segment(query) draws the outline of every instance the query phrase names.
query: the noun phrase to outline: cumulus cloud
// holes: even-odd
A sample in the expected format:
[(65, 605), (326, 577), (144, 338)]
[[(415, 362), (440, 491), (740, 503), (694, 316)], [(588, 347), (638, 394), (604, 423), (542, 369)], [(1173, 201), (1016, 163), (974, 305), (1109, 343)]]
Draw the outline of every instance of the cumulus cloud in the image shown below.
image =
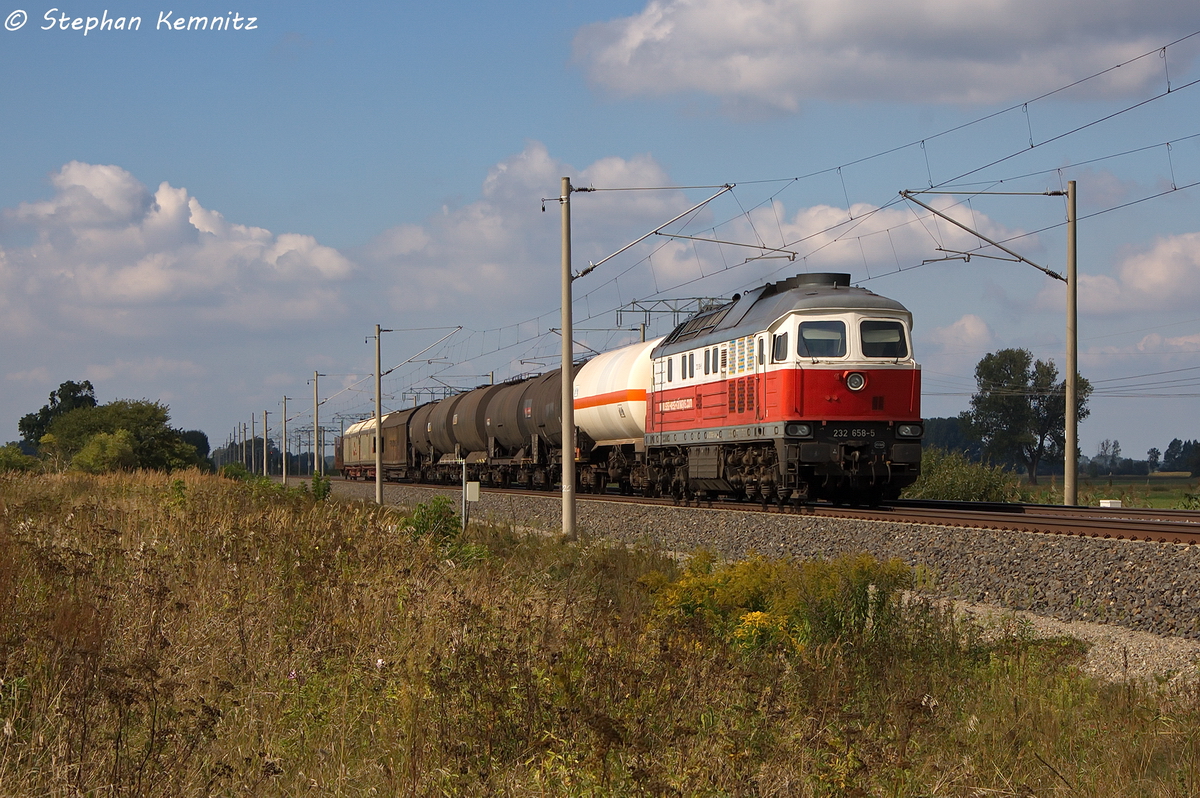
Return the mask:
[[(649, 156), (603, 158), (580, 171), (554, 159), (541, 142), (529, 142), (523, 150), (492, 167), (482, 184), (479, 199), (457, 208), (445, 207), (419, 224), (403, 224), (385, 231), (363, 247), (357, 258), (394, 274), (391, 302), (396, 309), (448, 312), (447, 322), (467, 321), (468, 308), (507, 308), (509, 322), (518, 309), (544, 309), (558, 293), (559, 258), (559, 194), (562, 175), (573, 175), (574, 187), (661, 186), (670, 182), (663, 169)], [(627, 233), (631, 226), (665, 221), (681, 209), (682, 192), (637, 192), (620, 194), (599, 192), (574, 196), (573, 229), (576, 237), (575, 258), (581, 262), (609, 254), (603, 248)]]
[[(575, 55), (594, 84), (620, 96), (657, 96), (693, 92), (713, 95), (728, 103), (795, 111), (806, 100), (892, 100), (955, 103), (987, 103), (1018, 99), (1066, 84), (1152, 50), (1194, 26), (1194, 8), (1182, 2), (1142, 3), (1131, 0), (1089, 5), (1085, 14), (1070, 0), (965, 0), (948, 4), (939, 0), (832, 2), (825, 0), (651, 0), (639, 14), (581, 28), (574, 42)], [(1119, 95), (1163, 78), (1158, 58), (1109, 73), (1089, 90)]]
[(216, 320), (253, 327), (310, 309), (314, 293), (326, 301), (337, 300), (329, 286), (350, 276), (354, 267), (346, 257), (306, 235), (284, 234), (229, 222), (219, 212), (205, 208), (185, 190), (163, 182), (153, 192), (121, 167), (70, 162), (52, 177), (55, 194), (48, 200), (24, 203), (3, 213), (6, 229), (32, 231), (33, 244), (0, 247), (0, 276), (7, 302), (36, 312), (21, 319), (14, 332), (34, 332), (33, 317), (45, 323), (96, 325), (109, 331), (150, 332), (163, 319), (154, 312), (175, 307), (170, 320), (175, 324)]
[(967, 353), (972, 354), (989, 349), (994, 344), (994, 335), (988, 324), (980, 317), (974, 314), (966, 314), (950, 325), (934, 329), (928, 336), (928, 339), (939, 346), (944, 353)]
[(155, 356), (136, 360), (116, 359), (110, 363), (88, 365), (85, 369), (85, 378), (96, 383), (118, 381), (152, 382), (160, 380), (196, 379), (205, 376), (207, 370), (192, 361)]
[[(859, 277), (876, 276), (932, 258), (943, 257), (938, 248), (954, 252), (974, 251), (980, 247), (980, 240), (966, 231), (934, 219), (925, 211), (899, 206), (885, 208), (858, 202), (846, 208), (822, 204), (799, 208), (790, 214), (780, 202), (773, 205), (762, 207), (731, 225), (739, 241), (756, 243), (794, 253), (812, 268), (845, 270)], [(938, 198), (932, 206), (993, 238), (1011, 238), (1020, 232), (1000, 225), (985, 214), (974, 212), (948, 198)]]
[[(1144, 336), (1134, 344), (1128, 345), (1112, 344), (1093, 346), (1089, 348), (1090, 352), (1103, 355), (1124, 355), (1128, 354), (1164, 356), (1173, 355), (1193, 355), (1200, 351), (1200, 333), (1171, 336), (1166, 336), (1153, 332)], [(1170, 361), (1170, 359), (1155, 359), (1165, 363)]]
[[(525, 149), (493, 167), (483, 182), (479, 199), (459, 208), (445, 208), (418, 224), (403, 224), (382, 233), (355, 255), (356, 260), (392, 277), (389, 295), (395, 310), (436, 313), (443, 323), (466, 323), (476, 329), (520, 321), (528, 311), (543, 312), (557, 308), (559, 285), (559, 192), (561, 176), (573, 174), (575, 187), (666, 186), (673, 181), (650, 156), (603, 158), (579, 170), (554, 160), (543, 144), (531, 141)], [(848, 208), (822, 204), (791, 209), (778, 200), (742, 213), (740, 204), (726, 198), (719, 210), (706, 208), (663, 231), (695, 237), (674, 239), (667, 235), (654, 236), (576, 285), (576, 299), (605, 285), (616, 274), (626, 281), (624, 290), (613, 289), (576, 310), (585, 314), (626, 304), (631, 298), (687, 284), (701, 277), (726, 272), (728, 279), (705, 282), (705, 290), (733, 292), (747, 285), (804, 271), (847, 271), (859, 278), (881, 275), (937, 255), (937, 246), (965, 252), (979, 247), (975, 237), (950, 225), (919, 221), (912, 208), (855, 204)], [(575, 271), (582, 270), (696, 204), (696, 198), (681, 191), (599, 191), (574, 195), (572, 217)], [(936, 199), (940, 208), (994, 238), (1010, 238), (1019, 233), (945, 197)], [(703, 238), (757, 245), (762, 248), (703, 242)], [(773, 256), (741, 269), (746, 258)], [(791, 263), (778, 260), (795, 252)], [(548, 212), (539, 212), (544, 197)]]
[(5, 380), (16, 382), (24, 382), (39, 385), (50, 381), (50, 371), (44, 366), (38, 366), (27, 370), (5, 373)]
[[(1188, 233), (1158, 239), (1147, 250), (1129, 255), (1117, 264), (1114, 275), (1079, 274), (1079, 305), (1081, 312), (1099, 315), (1113, 315), (1144, 311), (1161, 312), (1194, 308), (1200, 304), (1200, 233)], [(1038, 300), (1042, 306), (1056, 307), (1061, 305), (1061, 287), (1054, 291), (1047, 287)]]

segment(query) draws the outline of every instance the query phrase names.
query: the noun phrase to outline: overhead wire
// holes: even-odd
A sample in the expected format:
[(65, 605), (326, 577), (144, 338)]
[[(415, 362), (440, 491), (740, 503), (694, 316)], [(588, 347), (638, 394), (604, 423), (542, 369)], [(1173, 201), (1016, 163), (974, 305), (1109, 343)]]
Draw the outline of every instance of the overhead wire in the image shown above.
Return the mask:
[[(824, 235), (836, 234), (798, 257), (804, 262), (833, 244), (857, 240), (861, 247), (863, 238), (887, 233), (890, 241), (893, 231), (914, 223), (923, 224), (919, 215), (902, 225), (894, 225), (855, 236), (851, 234), (870, 218), (902, 201), (896, 198), (880, 204), (857, 218), (853, 214), (843, 170), (917, 146), (923, 151), (931, 187), (956, 185), (958, 181), (1035, 149), (1078, 133), (1195, 85), (1199, 80), (1194, 80), (1126, 106), (1116, 111), (1054, 135), (1040, 142), (1033, 141), (1031, 122), (1027, 121), (1032, 146), (1009, 154), (939, 183), (933, 180), (927, 143), (1020, 109), (1028, 117), (1029, 105), (1084, 84), (1199, 35), (1199, 30), (1157, 48), (1032, 98), (910, 142), (883, 150), (833, 166), (786, 178), (737, 181), (744, 186), (780, 183), (780, 188), (758, 203), (747, 208), (736, 193), (731, 192), (740, 213), (709, 228), (713, 231), (738, 219), (745, 219), (754, 236), (761, 244), (764, 240), (753, 220), (752, 213), (770, 202), (785, 247), (793, 247)], [(789, 243), (784, 235), (774, 200), (798, 182), (828, 174), (838, 174), (847, 204), (847, 220), (806, 234)], [(620, 280), (642, 265), (649, 266), (655, 287), (652, 297), (675, 291), (742, 267), (747, 262), (731, 263), (724, 257), (723, 248), (718, 245), (723, 267), (706, 273), (702, 263), (699, 268), (700, 276), (661, 285), (652, 258), (669, 245), (669, 241), (660, 244), (624, 269), (577, 298), (584, 308), (583, 320), (593, 319), (612, 312), (622, 305), (592, 310), (591, 301), (601, 290), (612, 287), (621, 299)], [(540, 331), (542, 320), (558, 316), (556, 308), (518, 323), (477, 331), (481, 342), (479, 354), (466, 357), (465, 362), (498, 353), (527, 342), (535, 349), (547, 334)], [(1092, 218), (1198, 185), (1200, 181), (1178, 186), (1173, 179), (1171, 189), (1088, 214), (1082, 218)], [(1075, 168), (1171, 145), (1170, 141), (1087, 160), (1065, 168)], [(721, 187), (713, 185), (614, 188), (604, 187), (588, 189), (598, 191), (619, 191), (680, 190)], [(991, 185), (1063, 170), (1059, 168), (1031, 172), (987, 182)], [(898, 270), (867, 276), (868, 280), (881, 278), (917, 267), (900, 265), (893, 240), (892, 247)], [(1001, 241), (1014, 241), (1061, 227), (1065, 221), (1005, 239)], [(539, 325), (538, 335), (526, 337), (522, 336), (521, 327), (531, 323)], [(503, 346), (504, 330), (514, 330), (514, 343)], [(496, 334), (497, 344), (492, 349), (486, 346), (486, 337)], [(681, 222), (684, 230), (701, 210), (697, 209), (693, 216)], [(1187, 141), (1200, 136), (1195, 134), (1171, 140), (1175, 142)], [(927, 232), (935, 242), (939, 239), (926, 227)]]

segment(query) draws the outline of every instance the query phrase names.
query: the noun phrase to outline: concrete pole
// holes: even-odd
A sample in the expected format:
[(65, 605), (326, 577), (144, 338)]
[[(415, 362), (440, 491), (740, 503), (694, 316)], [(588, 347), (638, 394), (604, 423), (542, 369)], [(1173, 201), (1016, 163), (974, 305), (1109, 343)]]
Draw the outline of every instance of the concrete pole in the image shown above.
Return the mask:
[(254, 415), (252, 413), (250, 425), (250, 467), (249, 469), (251, 474), (256, 473), (257, 460), (255, 447), (256, 435)]
[(281, 432), (282, 456), (282, 484), (286, 487), (288, 483), (287, 456), (287, 417), (286, 406), (287, 398), (284, 394), (282, 408), (282, 428)]
[(313, 387), (313, 437), (313, 474), (316, 475), (322, 471), (319, 467), (318, 459), (323, 461), (323, 457), (318, 458), (319, 425), (318, 372), (314, 370)]
[(269, 411), (263, 410), (263, 430), (264, 434), (263, 457), (263, 477), (269, 477), (269, 450), (268, 443), (269, 439), (267, 418)]
[(572, 312), (571, 233), (570, 200), (572, 189), (569, 177), (562, 177), (561, 182), (561, 263), (562, 271), (561, 324), (562, 328), (561, 405), (562, 445), (562, 529), (564, 537), (569, 540), (576, 539), (575, 454), (575, 432), (573, 398), (573, 327)]
[(381, 380), (381, 325), (375, 324), (376, 350), (375, 387), (375, 432), (373, 445), (375, 456), (375, 481), (376, 485), (375, 496), (376, 504), (383, 505), (382, 454), (381, 424), (382, 418), (381, 403), (382, 399)]
[(1066, 369), (1064, 483), (1064, 505), (1071, 506), (1077, 504), (1078, 430), (1077, 404), (1078, 400), (1077, 303), (1078, 294), (1077, 271), (1077, 236), (1076, 181), (1072, 180), (1068, 182), (1067, 199), (1067, 276)]

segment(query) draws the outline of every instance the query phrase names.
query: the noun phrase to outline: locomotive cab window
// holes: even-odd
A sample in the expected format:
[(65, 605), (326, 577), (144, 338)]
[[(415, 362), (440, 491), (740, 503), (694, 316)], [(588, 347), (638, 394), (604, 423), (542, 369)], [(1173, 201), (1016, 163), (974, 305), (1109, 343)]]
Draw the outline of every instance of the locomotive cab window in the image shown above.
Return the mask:
[(846, 356), (846, 327), (843, 321), (831, 320), (829, 321), (808, 321), (800, 323), (798, 332), (797, 351), (800, 356), (814, 358), (840, 358)]
[(903, 323), (896, 321), (876, 321), (866, 320), (861, 323), (860, 327), (863, 355), (870, 358), (879, 358), (900, 359), (908, 356), (908, 351)]
[(788, 333), (784, 332), (774, 336), (772, 358), (773, 362), (787, 362), (789, 353), (788, 350)]

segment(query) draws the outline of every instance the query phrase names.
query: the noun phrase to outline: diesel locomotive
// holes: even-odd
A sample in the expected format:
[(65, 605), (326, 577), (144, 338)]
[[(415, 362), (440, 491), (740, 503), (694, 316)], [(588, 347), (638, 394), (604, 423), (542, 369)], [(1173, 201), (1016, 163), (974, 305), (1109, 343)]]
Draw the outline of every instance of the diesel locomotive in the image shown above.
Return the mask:
[[(727, 496), (782, 503), (823, 499), (838, 503), (873, 503), (895, 497), (919, 475), (921, 457), (920, 368), (912, 355), (912, 314), (900, 303), (851, 284), (849, 274), (805, 274), (762, 286), (690, 317), (665, 337), (612, 350), (573, 366), (577, 489), (671, 496), (682, 499)], [(378, 435), (374, 418), (351, 425), (337, 442), (337, 467), (350, 479), (375, 479), (375, 447), (381, 445), (383, 479), (457, 483), (465, 463), (469, 478), (489, 485), (550, 489), (560, 481), (562, 468), (561, 371), (555, 370), (538, 376), (480, 388), (384, 416)]]

